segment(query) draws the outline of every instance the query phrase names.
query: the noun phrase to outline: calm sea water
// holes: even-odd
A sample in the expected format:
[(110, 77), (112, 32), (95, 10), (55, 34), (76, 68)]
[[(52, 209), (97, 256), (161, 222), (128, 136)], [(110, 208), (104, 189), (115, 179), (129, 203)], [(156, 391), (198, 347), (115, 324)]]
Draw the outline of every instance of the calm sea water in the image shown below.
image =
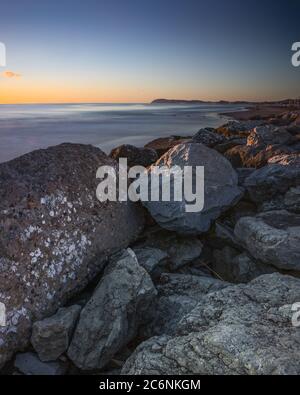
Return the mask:
[(66, 142), (93, 144), (108, 153), (112, 148), (125, 143), (141, 146), (155, 138), (171, 135), (191, 135), (197, 132), (199, 128), (206, 126), (217, 127), (225, 121), (218, 113), (240, 109), (240, 107), (229, 105), (202, 105), (192, 106), (137, 104), (54, 104), (52, 105), (0, 105), (0, 162), (4, 162), (36, 149), (43, 148)]

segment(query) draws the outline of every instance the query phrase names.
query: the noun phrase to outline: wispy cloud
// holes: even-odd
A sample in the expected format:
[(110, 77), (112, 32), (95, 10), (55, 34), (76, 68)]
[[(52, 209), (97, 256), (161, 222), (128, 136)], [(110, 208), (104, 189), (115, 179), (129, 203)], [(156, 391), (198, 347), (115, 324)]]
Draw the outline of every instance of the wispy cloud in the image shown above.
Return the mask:
[(20, 78), (21, 76), (21, 74), (13, 72), (14, 71), (6, 71), (2, 73), (2, 76), (6, 78)]

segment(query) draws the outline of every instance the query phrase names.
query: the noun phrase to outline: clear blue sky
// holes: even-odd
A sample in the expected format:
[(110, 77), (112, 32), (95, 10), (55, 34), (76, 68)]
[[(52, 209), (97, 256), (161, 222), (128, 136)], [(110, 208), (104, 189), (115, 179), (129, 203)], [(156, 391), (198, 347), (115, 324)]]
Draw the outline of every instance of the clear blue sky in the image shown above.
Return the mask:
[(13, 71), (0, 79), (0, 102), (88, 101), (145, 102), (158, 97), (198, 99), (241, 99), (258, 100), (300, 96), (300, 69), (293, 68), (290, 61), (292, 43), (300, 40), (300, 0), (257, 1), (209, 0), (87, 0), (83, 1), (71, 0), (16, 0), (0, 5), (0, 41), (6, 44), (8, 59), (7, 68), (0, 71)]

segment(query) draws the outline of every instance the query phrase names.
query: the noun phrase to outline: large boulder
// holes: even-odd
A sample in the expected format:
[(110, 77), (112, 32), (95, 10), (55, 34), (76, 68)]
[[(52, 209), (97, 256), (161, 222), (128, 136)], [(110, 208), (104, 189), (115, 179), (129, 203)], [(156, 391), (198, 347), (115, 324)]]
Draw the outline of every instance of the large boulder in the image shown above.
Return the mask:
[(146, 148), (140, 148), (130, 145), (122, 145), (113, 149), (109, 156), (117, 161), (121, 158), (127, 158), (127, 163), (129, 167), (136, 166), (142, 166), (146, 167), (157, 161), (158, 157), (157, 153), (154, 149)]
[(152, 338), (141, 344), (125, 363), (122, 373), (139, 375), (156, 374), (178, 374), (221, 375), (227, 374), (256, 375), (300, 374), (299, 348), (300, 340), (300, 329), (292, 326), (292, 320), (293, 314), (292, 307), (294, 303), (299, 302), (300, 292), (300, 279), (276, 273), (262, 276), (245, 285), (236, 285), (205, 295), (194, 309), (181, 320), (175, 333)]
[(275, 266), (280, 269), (300, 271), (300, 215), (290, 213), (284, 210), (279, 211), (273, 211), (262, 213), (254, 217), (245, 217), (240, 219), (237, 223), (234, 232), (236, 236), (250, 253), (254, 257), (267, 264)]
[(0, 367), (11, 357), (12, 353), (28, 344), (32, 322), (51, 315), (72, 296), (83, 289), (93, 277), (101, 271), (108, 256), (124, 247), (136, 238), (143, 226), (143, 216), (138, 206), (131, 203), (108, 202), (100, 203), (96, 197), (97, 178), (96, 173), (98, 167), (104, 165), (116, 166), (116, 162), (109, 158), (98, 148), (85, 145), (63, 144), (58, 146), (36, 151), (0, 165), (0, 302), (6, 306), (6, 327), (0, 327)]
[(74, 328), (81, 309), (80, 305), (75, 305), (65, 308), (60, 308), (55, 315), (40, 321), (36, 321), (33, 325), (32, 331), (31, 342), (41, 361), (47, 362), (48, 361), (54, 361), (60, 357), (63, 353), (67, 351)]
[[(224, 157), (214, 150), (206, 147), (201, 144), (187, 143), (176, 146), (170, 150), (156, 162), (155, 166), (169, 168), (176, 166), (183, 170), (186, 165), (194, 168), (198, 166), (204, 166), (204, 206), (202, 211), (194, 212), (186, 212), (186, 206), (187, 202), (184, 198), (180, 201), (151, 201), (143, 203), (157, 223), (164, 228), (184, 234), (200, 234), (208, 231), (213, 221), (219, 217), (224, 212), (238, 201), (242, 195), (242, 191), (238, 186), (238, 178), (237, 174), (230, 164)], [(171, 191), (174, 190), (174, 178), (171, 178)], [(195, 183), (195, 177), (193, 177), (193, 186)], [(159, 187), (162, 188), (162, 182)], [(201, 195), (196, 197), (200, 199)]]
[(67, 354), (76, 366), (84, 370), (88, 370), (99, 369), (105, 366), (115, 354), (128, 344), (136, 335), (139, 326), (147, 320), (147, 312), (157, 293), (149, 275), (144, 268), (139, 265), (136, 257), (133, 251), (128, 249), (109, 264), (92, 297), (82, 311), (71, 343)]

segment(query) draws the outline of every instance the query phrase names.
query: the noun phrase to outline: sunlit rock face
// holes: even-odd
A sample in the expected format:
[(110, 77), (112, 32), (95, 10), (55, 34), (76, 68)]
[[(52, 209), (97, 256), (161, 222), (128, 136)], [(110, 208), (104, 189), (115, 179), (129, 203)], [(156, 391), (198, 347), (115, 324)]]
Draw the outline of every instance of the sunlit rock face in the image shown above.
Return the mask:
[(96, 172), (100, 165), (116, 165), (115, 161), (107, 156), (99, 149), (91, 146), (72, 144), (63, 144), (44, 150), (36, 151), (9, 162), (0, 165), (0, 302), (6, 306), (6, 326), (0, 327), (0, 366), (4, 364), (14, 351), (18, 350), (28, 343), (32, 322), (53, 313), (70, 297), (84, 288), (95, 275), (100, 272), (108, 256), (113, 252), (128, 245), (138, 234), (143, 226), (143, 215), (135, 204), (114, 202), (100, 203), (96, 197), (96, 189), (97, 185)]

